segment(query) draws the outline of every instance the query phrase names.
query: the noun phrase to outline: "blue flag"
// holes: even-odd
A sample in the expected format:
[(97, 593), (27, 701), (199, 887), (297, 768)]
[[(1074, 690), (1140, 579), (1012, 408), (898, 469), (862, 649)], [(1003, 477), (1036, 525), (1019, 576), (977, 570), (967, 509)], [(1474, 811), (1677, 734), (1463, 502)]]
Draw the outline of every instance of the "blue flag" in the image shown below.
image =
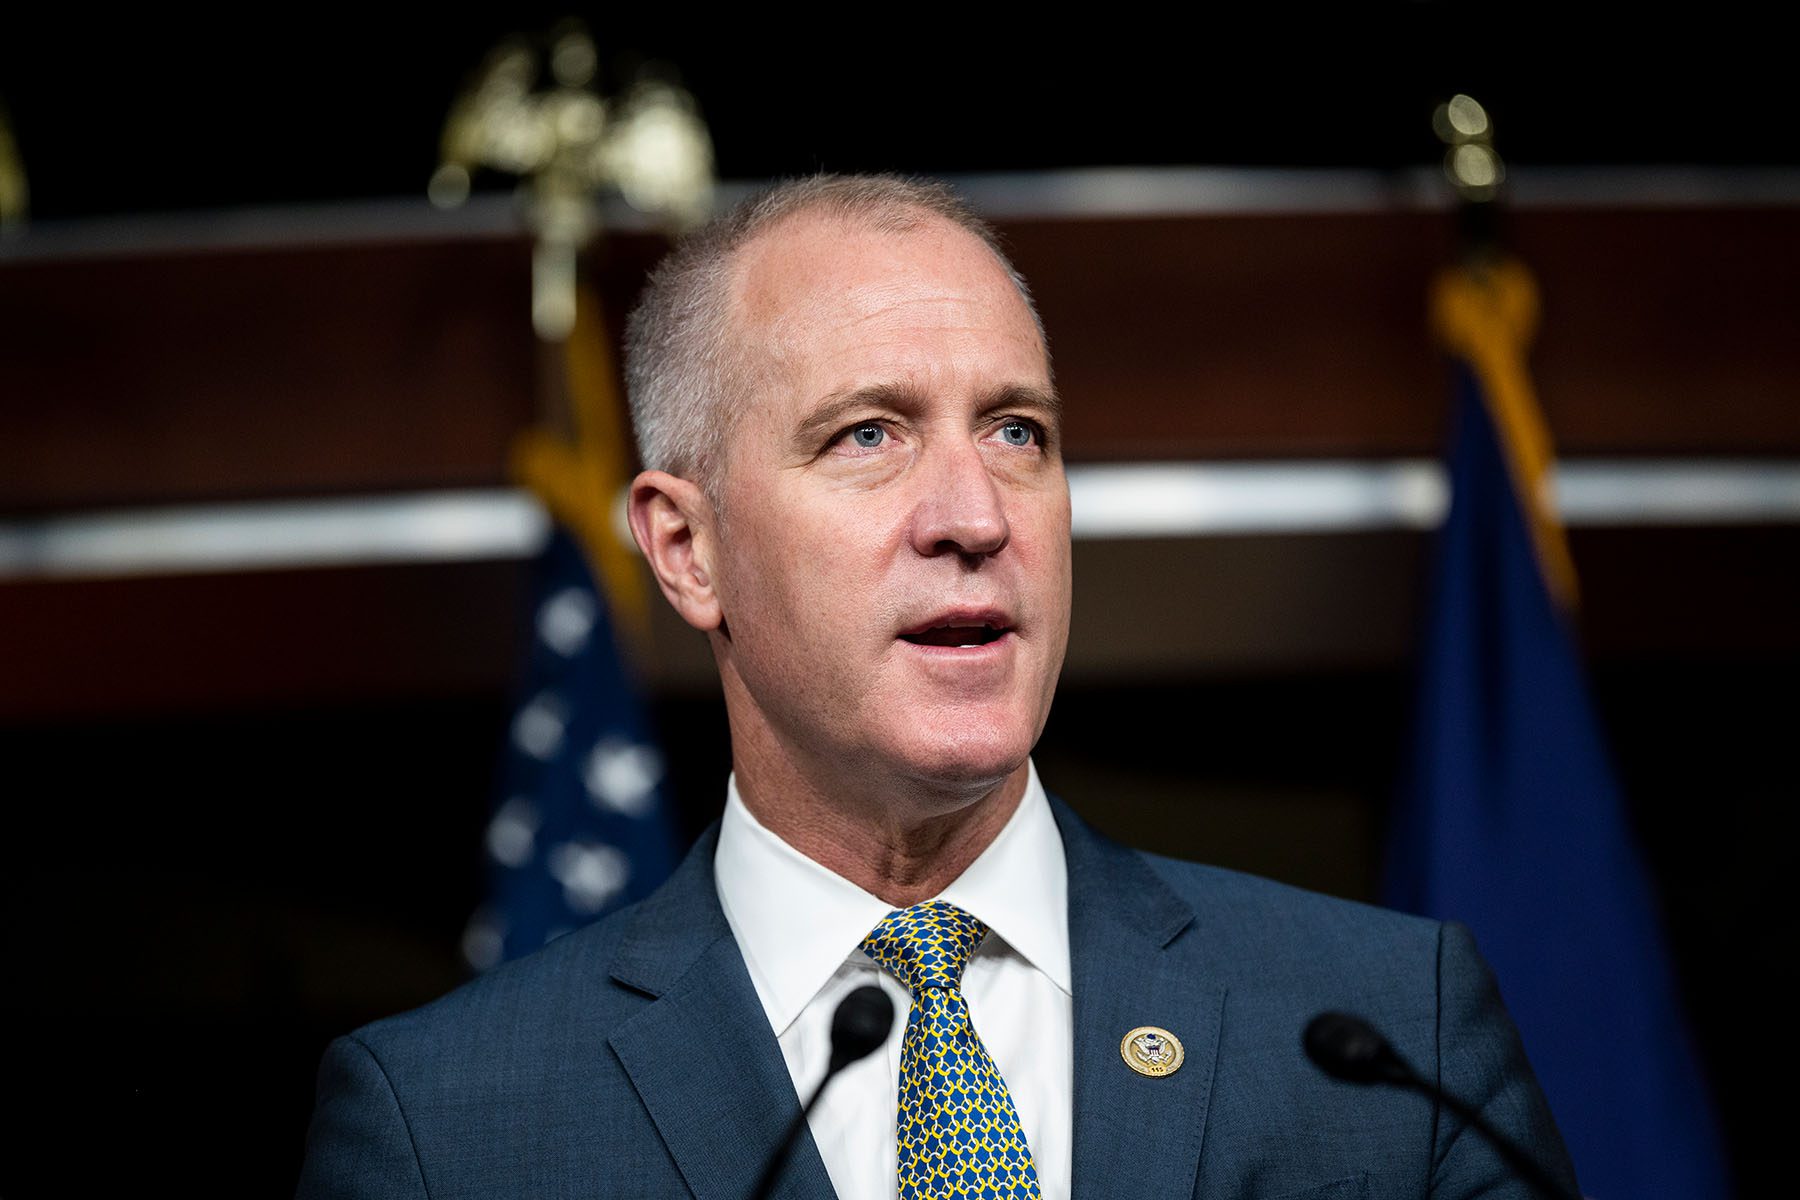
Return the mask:
[(1470, 925), (1493, 968), (1588, 1195), (1604, 1200), (1710, 1200), (1728, 1193), (1717, 1128), (1693, 1044), (1682, 1017), (1653, 894), (1601, 736), (1569, 622), (1575, 580), (1543, 489), (1550, 448), (1524, 368), (1525, 348), (1536, 320), (1535, 290), (1521, 266), (1506, 263), (1480, 275), (1458, 272), (1441, 283), (1434, 308), (1439, 328), (1457, 361), (1450, 513), (1438, 537), (1421, 661), (1411, 769), (1392, 824), (1387, 901), (1396, 907)]
[(533, 629), (523, 687), (510, 724), (497, 804), (484, 838), (490, 878), (490, 901), (473, 919), (464, 940), (465, 956), (478, 970), (526, 953), (614, 908), (642, 897), (665, 879), (677, 861), (676, 839), (661, 792), (663, 761), (650, 734), (647, 719), (616, 647), (611, 620), (577, 541), (559, 525), (535, 565)]
[(515, 468), (551, 513), (554, 528), (533, 568), (530, 639), (508, 734), (495, 806), (483, 840), (490, 880), (488, 903), (472, 917), (463, 941), (464, 957), (478, 970), (532, 951), (612, 909), (644, 897), (664, 880), (676, 864), (679, 839), (661, 789), (664, 764), (618, 639), (619, 615), (638, 628), (645, 618), (641, 569), (617, 534), (610, 505), (629, 475), (626, 435), (605, 334), (591, 295), (579, 292), (575, 328), (567, 344), (568, 435), (548, 428), (531, 430), (514, 447)]

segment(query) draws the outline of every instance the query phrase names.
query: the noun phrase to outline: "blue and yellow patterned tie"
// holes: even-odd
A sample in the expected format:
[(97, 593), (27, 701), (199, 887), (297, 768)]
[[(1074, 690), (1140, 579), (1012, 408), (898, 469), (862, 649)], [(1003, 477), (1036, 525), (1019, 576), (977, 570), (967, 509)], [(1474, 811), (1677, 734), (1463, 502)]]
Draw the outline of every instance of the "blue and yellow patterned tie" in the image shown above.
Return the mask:
[(899, 1200), (947, 1200), (954, 1197), (1038, 1200), (1040, 1193), (1035, 1167), (1018, 1115), (1000, 1073), (975, 1033), (960, 985), (965, 966), (988, 931), (973, 915), (942, 901), (931, 901), (890, 914), (860, 944), (864, 952), (909, 988), (913, 1002), (902, 1042), (897, 1123)]

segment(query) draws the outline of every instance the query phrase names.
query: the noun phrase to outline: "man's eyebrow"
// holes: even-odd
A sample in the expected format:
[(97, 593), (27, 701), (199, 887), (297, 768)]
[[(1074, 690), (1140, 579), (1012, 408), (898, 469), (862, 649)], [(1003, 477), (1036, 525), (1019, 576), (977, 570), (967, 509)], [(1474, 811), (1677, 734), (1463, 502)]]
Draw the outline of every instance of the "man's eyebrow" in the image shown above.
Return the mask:
[(925, 405), (926, 397), (910, 383), (890, 382), (865, 386), (827, 397), (796, 428), (793, 440), (796, 449), (810, 454), (816, 450), (820, 441), (827, 435), (835, 433), (855, 414), (873, 409), (883, 409), (905, 413), (917, 411)]
[(1009, 408), (1034, 408), (1054, 419), (1060, 419), (1062, 412), (1062, 403), (1059, 395), (1053, 390), (1048, 390), (1028, 385), (1008, 385), (995, 390), (977, 410), (986, 414)]

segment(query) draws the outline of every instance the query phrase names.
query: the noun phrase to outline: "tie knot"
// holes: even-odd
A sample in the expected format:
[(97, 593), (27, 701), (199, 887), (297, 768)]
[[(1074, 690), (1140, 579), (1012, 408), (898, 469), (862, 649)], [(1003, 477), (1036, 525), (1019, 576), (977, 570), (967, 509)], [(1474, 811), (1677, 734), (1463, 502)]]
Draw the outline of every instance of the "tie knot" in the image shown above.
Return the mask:
[(862, 951), (902, 982), (915, 996), (926, 988), (957, 988), (966, 965), (988, 931), (986, 926), (972, 915), (944, 901), (934, 900), (890, 913), (861, 943)]

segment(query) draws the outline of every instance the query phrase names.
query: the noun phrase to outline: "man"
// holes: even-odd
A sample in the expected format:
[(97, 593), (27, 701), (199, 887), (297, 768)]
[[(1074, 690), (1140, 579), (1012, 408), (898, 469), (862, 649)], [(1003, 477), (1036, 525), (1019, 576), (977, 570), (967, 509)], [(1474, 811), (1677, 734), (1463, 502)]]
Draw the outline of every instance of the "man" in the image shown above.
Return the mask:
[(1044, 725), (1066, 645), (1070, 600), (1069, 505), (1046, 342), (1025, 287), (985, 229), (945, 190), (895, 180), (819, 177), (752, 200), (684, 244), (657, 273), (627, 338), (630, 396), (645, 464), (629, 498), (632, 530), (669, 603), (710, 640), (727, 698), (734, 766), (724, 817), (657, 895), (425, 1007), (338, 1040), (325, 1057), (301, 1195), (689, 1195), (743, 1200), (825, 1065), (833, 1009), (859, 983), (883, 986), (901, 1014), (885, 1046), (831, 1083), (776, 1186), (784, 1196), (1396, 1196), (1527, 1195), (1472, 1132), (1421, 1098), (1330, 1082), (1303, 1058), (1299, 1031), (1318, 1010), (1344, 1008), (1374, 1017), (1408, 1059), (1570, 1176), (1558, 1139), (1492, 981), (1464, 931), (1126, 850), (1100, 838), (1042, 790), (1028, 756)]

